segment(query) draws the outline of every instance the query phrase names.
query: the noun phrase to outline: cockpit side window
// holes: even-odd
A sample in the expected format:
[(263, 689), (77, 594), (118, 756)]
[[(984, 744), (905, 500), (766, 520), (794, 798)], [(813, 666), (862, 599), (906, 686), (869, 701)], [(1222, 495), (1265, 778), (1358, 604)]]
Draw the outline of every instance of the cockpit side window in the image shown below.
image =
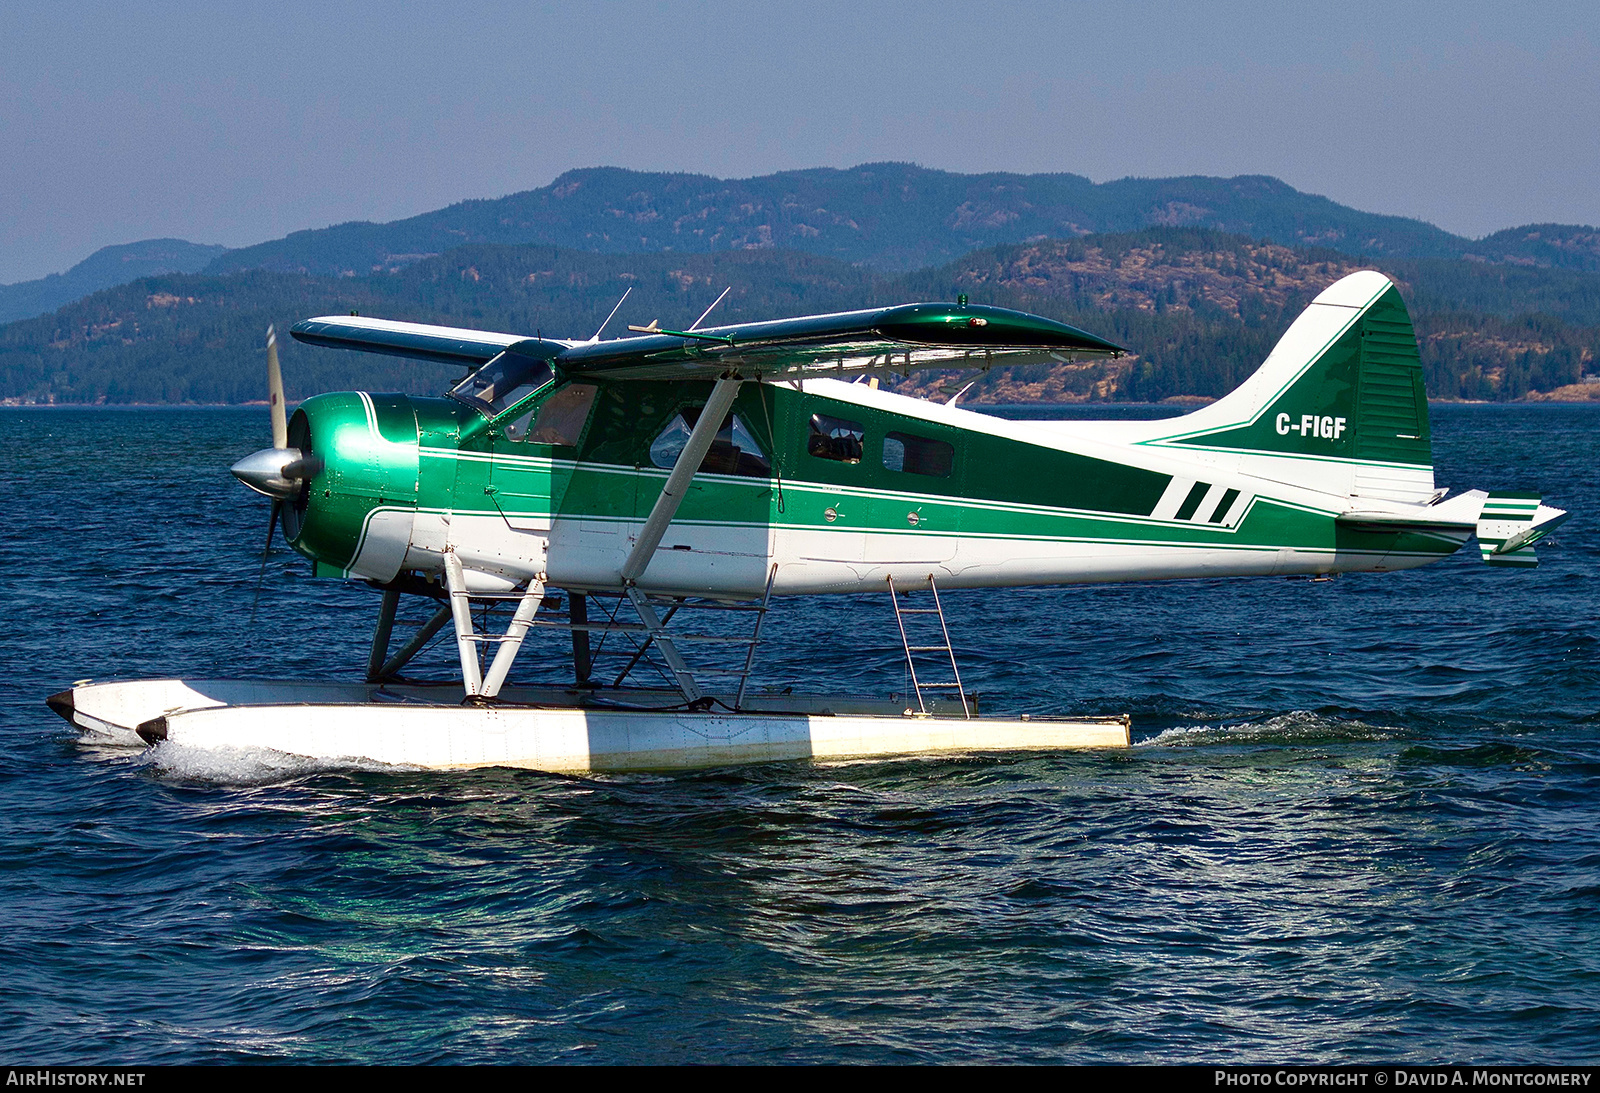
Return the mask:
[[(728, 414), (699, 467), (701, 472), (752, 477), (771, 477), (770, 462), (754, 439), (752, 433), (738, 415)], [(673, 467), (688, 441), (692, 429), (700, 414), (700, 407), (688, 407), (676, 414), (651, 445), (651, 460), (658, 468), (669, 469)]]
[(472, 373), (450, 390), (449, 395), (473, 406), (492, 418), (554, 380), (554, 373), (548, 361), (507, 351), (500, 354)]
[(505, 434), (509, 440), (561, 446), (576, 446), (580, 440), (598, 389), (595, 385), (574, 383), (562, 388), (553, 393), (538, 406), (505, 427)]

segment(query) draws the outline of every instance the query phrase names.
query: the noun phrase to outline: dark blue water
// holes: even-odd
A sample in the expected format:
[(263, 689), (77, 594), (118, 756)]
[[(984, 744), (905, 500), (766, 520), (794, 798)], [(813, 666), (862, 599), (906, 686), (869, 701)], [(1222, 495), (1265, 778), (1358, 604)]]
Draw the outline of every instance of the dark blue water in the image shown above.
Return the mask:
[[(1421, 571), (1324, 582), (1265, 580), (950, 595), (964, 675), (994, 709), (1133, 714), (1137, 746), (1125, 752), (762, 766), (671, 776), (568, 778), (505, 770), (449, 775), (319, 768), (261, 756), (87, 748), (41, 701), (81, 677), (357, 675), (376, 597), (338, 582), (314, 581), (281, 546), (269, 567), (256, 626), (248, 625), (265, 510), (224, 469), (266, 441), (262, 411), (0, 411), (5, 591), (0, 611), (0, 1046), (11, 1060), (88, 1063), (259, 1060), (383, 1062), (988, 1061), (1592, 1061), (1600, 1050), (1600, 602), (1596, 593), (1599, 407), (1436, 407), (1439, 482), (1454, 487), (1536, 487), (1577, 514), (1533, 571), (1490, 570), (1468, 552)], [(772, 619), (763, 677), (802, 685), (899, 690), (902, 677), (888, 604), (866, 598), (785, 603)], [(525, 674), (559, 670), (555, 645), (534, 650)]]

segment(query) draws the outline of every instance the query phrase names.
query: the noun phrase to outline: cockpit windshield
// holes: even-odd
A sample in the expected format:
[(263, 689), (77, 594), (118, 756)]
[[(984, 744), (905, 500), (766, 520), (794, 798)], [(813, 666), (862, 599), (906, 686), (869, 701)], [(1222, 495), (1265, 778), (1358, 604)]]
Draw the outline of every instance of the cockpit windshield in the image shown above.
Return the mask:
[(507, 351), (500, 354), (472, 373), (449, 391), (450, 395), (475, 407), (492, 418), (553, 381), (554, 373), (548, 361)]

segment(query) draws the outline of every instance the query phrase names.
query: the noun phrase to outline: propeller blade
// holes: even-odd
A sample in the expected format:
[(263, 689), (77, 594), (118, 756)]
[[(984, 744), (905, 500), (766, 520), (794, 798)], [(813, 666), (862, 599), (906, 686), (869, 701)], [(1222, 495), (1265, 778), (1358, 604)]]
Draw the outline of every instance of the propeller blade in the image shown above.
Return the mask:
[(269, 325), (267, 336), (267, 352), (269, 399), (273, 449), (288, 449), (287, 432), (287, 420), (283, 385), (277, 349), (274, 327)]
[(269, 525), (265, 544), (261, 554), (258, 572), (258, 579), (253, 599), (249, 623), (252, 627), (256, 617), (260, 596), (264, 582), (265, 569), (271, 549), (282, 501), (275, 499), (272, 504), (269, 519)]

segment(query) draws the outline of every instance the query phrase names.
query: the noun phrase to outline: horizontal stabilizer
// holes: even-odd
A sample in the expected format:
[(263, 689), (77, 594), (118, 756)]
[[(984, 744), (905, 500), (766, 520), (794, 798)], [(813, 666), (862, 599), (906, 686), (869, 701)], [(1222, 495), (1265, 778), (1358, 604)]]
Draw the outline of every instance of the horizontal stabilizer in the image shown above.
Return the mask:
[(1539, 494), (1514, 492), (1491, 492), (1484, 502), (1476, 527), (1476, 534), (1483, 559), (1489, 565), (1507, 567), (1528, 568), (1538, 565), (1533, 545), (1563, 523), (1571, 515), (1562, 510), (1543, 505)]
[(1337, 517), (1336, 522), (1341, 526), (1364, 531), (1465, 532), (1469, 533), (1475, 530), (1483, 506), (1490, 495), (1485, 491), (1473, 490), (1430, 505), (1409, 506), (1401, 510), (1352, 510)]

